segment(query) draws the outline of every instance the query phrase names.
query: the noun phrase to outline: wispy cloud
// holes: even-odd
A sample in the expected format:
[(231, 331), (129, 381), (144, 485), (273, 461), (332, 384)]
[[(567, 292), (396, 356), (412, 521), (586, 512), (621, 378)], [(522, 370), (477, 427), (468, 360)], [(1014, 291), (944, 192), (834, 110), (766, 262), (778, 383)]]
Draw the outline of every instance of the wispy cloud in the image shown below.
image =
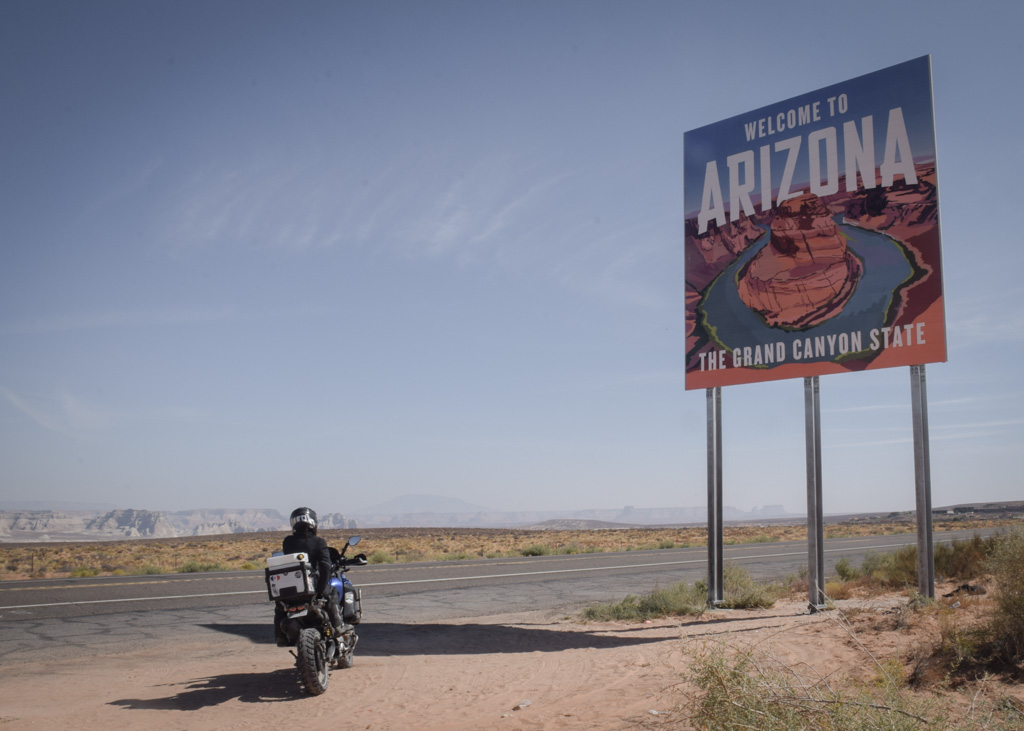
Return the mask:
[(173, 308), (149, 310), (130, 310), (110, 309), (39, 318), (0, 326), (0, 330), (9, 334), (32, 334), (116, 328), (132, 328), (223, 321), (228, 320), (235, 316), (233, 308), (229, 307), (207, 309), (199, 308)]
[(1024, 426), (1024, 419), (1007, 419), (976, 422), (964, 422), (952, 424), (940, 424), (935, 426), (929, 425), (930, 431), (945, 430), (958, 430), (962, 431), (982, 429), (989, 429), (1011, 427)]
[(1021, 304), (1024, 293), (1024, 288), (1019, 287), (983, 289), (984, 294), (955, 302), (955, 307), (949, 306), (947, 329), (950, 350), (989, 344), (1003, 345), (1024, 342), (1024, 308)]
[(824, 409), (823, 411), (830, 414), (849, 413), (859, 413), (882, 412), (897, 411), (904, 412), (908, 410), (909, 406), (909, 398), (907, 403), (888, 403)]
[(196, 173), (165, 208), (171, 212), (161, 236), (175, 247), (241, 245), (299, 253), (334, 248), (371, 246), (375, 252), (404, 259), (449, 259), (458, 266), (494, 265), (552, 281), (566, 288), (641, 305), (664, 304), (665, 297), (650, 285), (649, 277), (667, 270), (666, 259), (672, 256), (671, 267), (681, 268), (682, 262), (672, 239), (671, 220), (611, 221), (594, 214), (601, 204), (590, 197), (584, 173), (548, 165), (527, 157), (497, 153), (482, 158), (455, 162), (438, 152), (414, 160), (384, 164), (363, 176), (350, 165), (328, 159), (307, 164), (292, 161), (276, 165), (267, 160), (238, 169), (209, 169)]
[(579, 386), (583, 388), (604, 389), (635, 385), (673, 385), (682, 387), (685, 379), (685, 373), (683, 368), (673, 370), (655, 371), (635, 374), (616, 379), (587, 382), (580, 382)]
[(108, 429), (118, 421), (116, 415), (68, 393), (61, 393), (47, 397), (19, 394), (6, 387), (0, 387), (0, 395), (26, 417), (42, 428), (69, 436), (77, 436), (86, 433)]
[(135, 428), (142, 424), (156, 422), (166, 424), (193, 427), (207, 425), (222, 430), (226, 428), (253, 431), (269, 434), (276, 433), (278, 426), (269, 420), (265, 422), (235, 419), (214, 414), (203, 408), (180, 405), (119, 409), (64, 391), (47, 394), (19, 392), (9, 387), (0, 386), (0, 403), (5, 401), (24, 417), (43, 429), (76, 438), (86, 438), (126, 428)]

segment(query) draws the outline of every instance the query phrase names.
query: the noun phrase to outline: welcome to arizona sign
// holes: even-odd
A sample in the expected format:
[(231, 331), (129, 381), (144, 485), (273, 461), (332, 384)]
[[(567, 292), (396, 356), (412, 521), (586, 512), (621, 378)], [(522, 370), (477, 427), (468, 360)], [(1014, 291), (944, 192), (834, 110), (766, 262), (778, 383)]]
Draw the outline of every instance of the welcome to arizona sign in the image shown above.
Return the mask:
[(685, 133), (687, 389), (944, 361), (946, 356), (930, 58), (926, 56)]

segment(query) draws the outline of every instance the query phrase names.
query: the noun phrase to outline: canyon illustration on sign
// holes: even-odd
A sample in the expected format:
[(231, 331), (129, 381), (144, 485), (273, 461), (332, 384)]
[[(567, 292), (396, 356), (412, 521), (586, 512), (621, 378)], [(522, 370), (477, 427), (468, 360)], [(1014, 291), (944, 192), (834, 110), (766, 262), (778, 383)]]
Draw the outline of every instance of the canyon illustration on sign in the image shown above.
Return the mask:
[(946, 361), (946, 351), (930, 57), (925, 56), (685, 133), (686, 389), (691, 389)]

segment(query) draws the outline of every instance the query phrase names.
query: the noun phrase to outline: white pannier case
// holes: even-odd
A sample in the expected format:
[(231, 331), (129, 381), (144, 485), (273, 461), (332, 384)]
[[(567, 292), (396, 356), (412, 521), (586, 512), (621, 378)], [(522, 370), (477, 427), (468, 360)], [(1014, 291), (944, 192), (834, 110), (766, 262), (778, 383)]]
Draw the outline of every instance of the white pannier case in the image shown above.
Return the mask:
[(315, 594), (316, 583), (309, 557), (305, 552), (268, 557), (265, 574), (269, 600), (312, 598)]

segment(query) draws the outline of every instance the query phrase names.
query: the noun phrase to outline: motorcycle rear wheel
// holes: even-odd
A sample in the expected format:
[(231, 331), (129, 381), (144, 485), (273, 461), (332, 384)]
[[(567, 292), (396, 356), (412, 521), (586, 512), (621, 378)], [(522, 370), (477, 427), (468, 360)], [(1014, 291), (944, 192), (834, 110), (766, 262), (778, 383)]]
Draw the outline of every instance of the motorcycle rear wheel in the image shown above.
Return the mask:
[(326, 691), (329, 682), (330, 672), (324, 644), (318, 631), (312, 628), (303, 628), (300, 633), (296, 647), (296, 662), (299, 675), (299, 684), (311, 695), (319, 695)]

